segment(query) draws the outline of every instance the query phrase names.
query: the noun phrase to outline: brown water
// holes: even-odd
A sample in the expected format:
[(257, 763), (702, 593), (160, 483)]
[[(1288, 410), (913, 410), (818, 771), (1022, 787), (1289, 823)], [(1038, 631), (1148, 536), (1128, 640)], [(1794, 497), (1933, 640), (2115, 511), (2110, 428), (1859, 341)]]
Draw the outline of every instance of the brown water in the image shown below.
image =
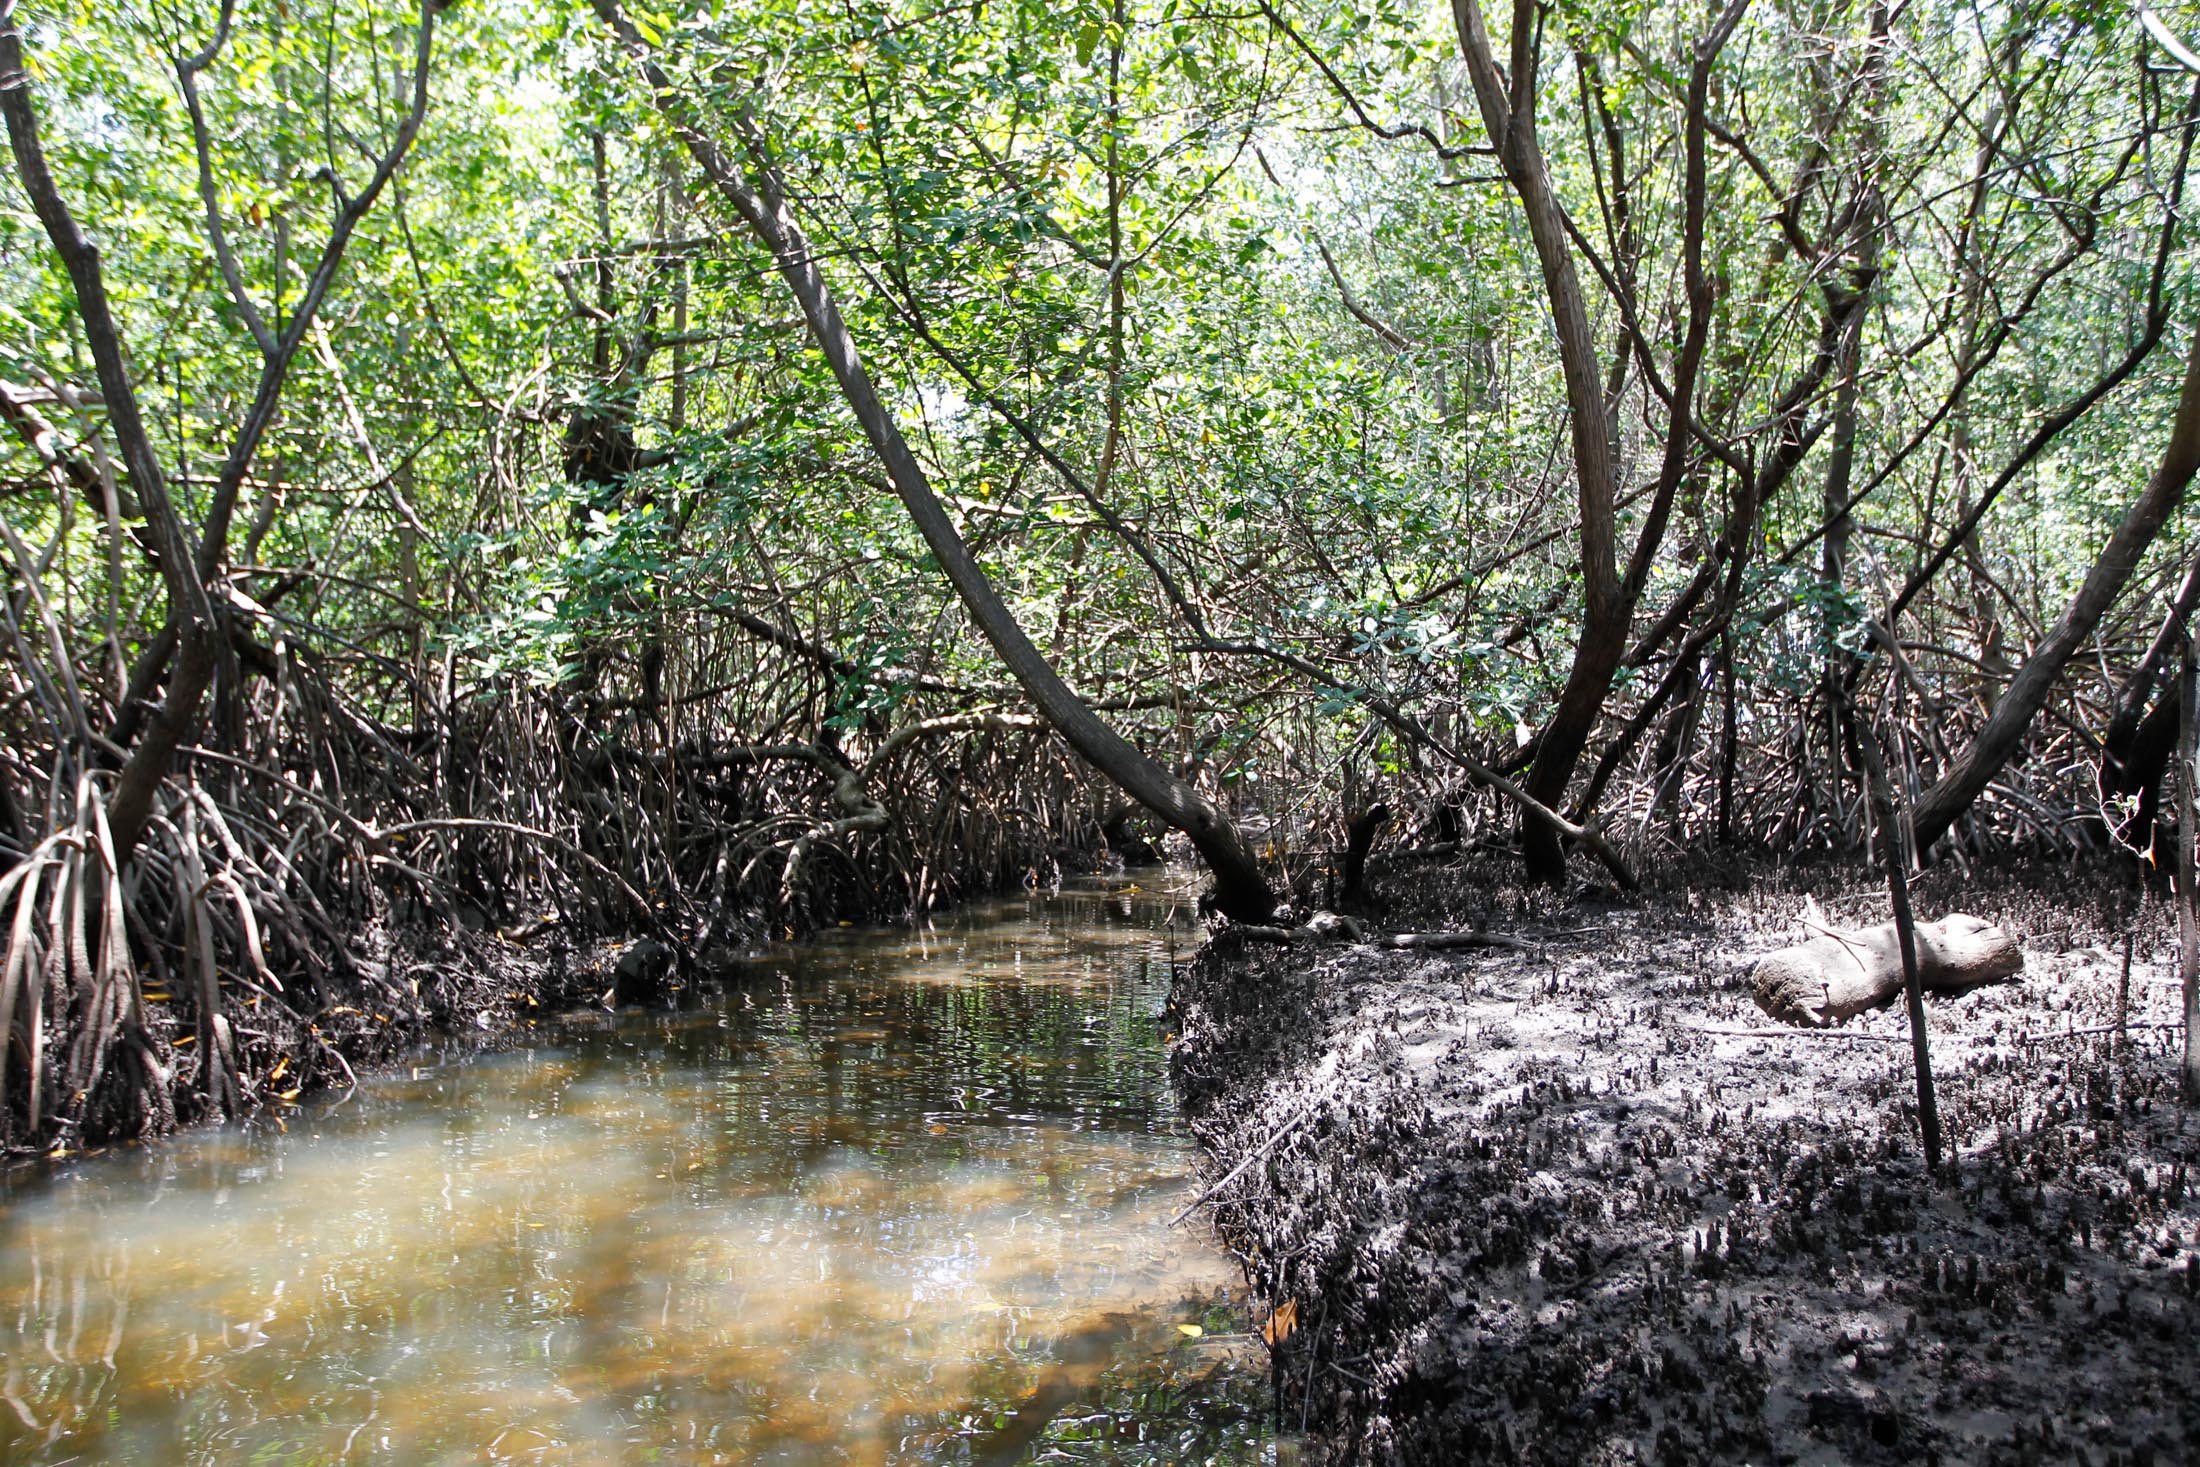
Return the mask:
[(210, 1131), (0, 1186), (0, 1461), (45, 1463), (816, 1463), (1269, 1461), (1264, 1368), (1247, 1341), (1238, 1271), (1198, 1228), (1165, 1225), (1190, 1198), (1191, 1145), (1174, 1127), (1161, 1049), (1168, 899), (1113, 883), (997, 906), (923, 932), (844, 932), (729, 974), (724, 995), (695, 1010), (545, 1020), (532, 1048), (421, 1064), (275, 1126)]

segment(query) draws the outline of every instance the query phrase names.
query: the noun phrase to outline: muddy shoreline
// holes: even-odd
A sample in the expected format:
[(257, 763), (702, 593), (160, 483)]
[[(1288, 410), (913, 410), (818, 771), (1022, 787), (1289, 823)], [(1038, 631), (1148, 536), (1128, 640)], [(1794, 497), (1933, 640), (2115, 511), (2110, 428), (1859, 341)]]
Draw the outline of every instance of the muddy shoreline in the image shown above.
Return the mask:
[[(1954, 1182), (1928, 1180), (1919, 1156), (1906, 1028), (1897, 1006), (1829, 1035), (1783, 1031), (1754, 1007), (1741, 976), (1748, 956), (1795, 940), (1806, 892), (1836, 921), (1883, 919), (1884, 893), (1861, 868), (1766, 870), (1742, 893), (1718, 878), (1625, 902), (1598, 888), (1566, 898), (1527, 892), (1495, 864), (1459, 870), (1405, 866), (1379, 873), (1373, 897), (1384, 930), (1487, 928), (1527, 950), (1392, 951), (1347, 944), (1281, 947), (1218, 936), (1177, 974), (1172, 1068), (1193, 1127), (1211, 1155), (1212, 1215), (1267, 1303), (1281, 1419), (1305, 1426), (1316, 1458), (1339, 1462), (2176, 1462), (2200, 1439), (2200, 1122), (2177, 1103), (2173, 927), (2168, 908), (2111, 871), (1928, 872), (1917, 893), (1921, 918), (1968, 910), (2017, 934), (2027, 966), (2015, 983), (1929, 1004), (1941, 1111), (1959, 1166)], [(2129, 1033), (2120, 1049), (2113, 1028), (2126, 930), (2133, 935)]]
[[(402, 917), (383, 910), (349, 936), (341, 975), (232, 993), (238, 1103), (228, 1119), (258, 1124), (349, 1089), (362, 1078), (428, 1052), (443, 1055), (496, 1051), (527, 1043), (541, 1021), (564, 1011), (689, 1003), (717, 987), (724, 966), (853, 922), (907, 924), (955, 906), (1005, 894), (1013, 884), (965, 877), (954, 901), (884, 912), (815, 892), (801, 927), (775, 927), (760, 910), (742, 910), (723, 915), (709, 937), (676, 930), (575, 933), (548, 919), (499, 930), (478, 910), (407, 905)], [(147, 997), (147, 1041), (179, 1083), (172, 1111), (150, 1127), (114, 1129), (131, 1111), (94, 1108), (96, 1124), (41, 1147), (0, 1147), (0, 1175), (26, 1176), (49, 1164), (161, 1138), (220, 1118), (199, 1091), (192, 1006), (160, 991)], [(1048, 857), (1055, 882), (1105, 868), (1104, 847), (1056, 847)]]
[[(622, 957), (650, 939), (604, 938), (577, 947), (553, 931), (520, 939), (453, 926), (439, 931), (425, 924), (394, 938), (378, 928), (361, 936), (358, 963), (369, 980), (330, 993), (331, 1003), (315, 1007), (303, 991), (257, 992), (242, 1000), (234, 1027), (240, 1063), (236, 1076), (243, 1104), (231, 1119), (246, 1124), (278, 1123), (290, 1111), (338, 1096), (365, 1077), (401, 1066), (411, 1057), (495, 1051), (526, 1042), (532, 1028), (550, 1015), (617, 1002)], [(0, 1151), (0, 1175), (12, 1179), (37, 1175), (43, 1168), (125, 1147), (161, 1144), (178, 1132), (221, 1121), (188, 1096), (174, 1126), (151, 1134), (66, 1138), (54, 1148)], [(148, 1000), (161, 1036), (187, 1073), (196, 1063), (189, 1023)], [(682, 980), (653, 964), (647, 994), (661, 996)], [(304, 1054), (311, 1066), (288, 1062)]]

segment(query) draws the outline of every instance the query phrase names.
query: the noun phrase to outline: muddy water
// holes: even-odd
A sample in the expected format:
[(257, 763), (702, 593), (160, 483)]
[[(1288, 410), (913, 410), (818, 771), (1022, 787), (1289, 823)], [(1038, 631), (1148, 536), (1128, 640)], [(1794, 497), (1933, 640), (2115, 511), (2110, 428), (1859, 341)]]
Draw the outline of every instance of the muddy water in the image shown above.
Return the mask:
[(1198, 1230), (1166, 1224), (1189, 1199), (1192, 1153), (1171, 1116), (1157, 1017), (1167, 982), (1166, 898), (1115, 884), (1000, 906), (924, 932), (843, 933), (728, 975), (723, 995), (691, 1010), (544, 1020), (526, 1049), (422, 1064), (276, 1126), (204, 1132), (158, 1148), (94, 1158), (0, 1190), (0, 1462), (809, 1463), (1269, 1461), (1264, 1370), (1247, 1342), (1237, 1270)]

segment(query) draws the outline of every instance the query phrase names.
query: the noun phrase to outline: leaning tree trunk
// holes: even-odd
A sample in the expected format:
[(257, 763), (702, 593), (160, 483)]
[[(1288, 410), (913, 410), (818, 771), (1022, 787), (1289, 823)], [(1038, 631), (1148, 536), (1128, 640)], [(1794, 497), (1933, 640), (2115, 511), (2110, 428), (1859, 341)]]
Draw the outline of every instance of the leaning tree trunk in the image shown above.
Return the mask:
[[(1535, 38), (1520, 29), (1530, 23), (1527, 7), (1515, 7), (1511, 77), (1499, 63), (1479, 0), (1452, 0), (1455, 31), (1482, 117), (1505, 177), (1520, 203), (1542, 274), (1565, 386), (1580, 519), (1583, 623), (1566, 684), (1540, 736), (1526, 792), (1546, 807), (1559, 807), (1601, 713), (1626, 648), (1631, 620), (1691, 455), (1689, 418), (1711, 318), (1712, 291), (1701, 260), (1706, 193), (1705, 131), (1712, 64), (1742, 16), (1747, 0), (1730, 0), (1693, 49), (1684, 137), (1683, 256), (1689, 318), (1672, 385), (1672, 414), (1655, 494), (1623, 577), (1617, 558), (1617, 461), (1594, 332), (1576, 271), (1567, 222), (1537, 137), (1535, 109)], [(1521, 832), (1529, 878), (1554, 883), (1565, 874), (1561, 832), (1546, 820), (1526, 819)]]
[[(147, 691), (165, 675), (165, 694), (125, 758), (107, 809), (117, 858), (127, 861), (152, 820), (156, 799), (177, 754), (198, 727), (205, 695), (219, 668), (236, 666), (222, 572), (239, 493), (276, 418), (291, 366), (335, 279), (354, 233), (412, 148), (425, 116), (438, 0), (422, 0), (406, 107), (370, 176), (356, 191), (342, 195), (321, 250), (277, 333), (245, 288), (229, 253), (213, 188), (205, 184), (206, 241), (261, 355), (257, 382), (204, 504), (196, 539), (183, 523), (143, 416), (123, 337), (110, 307), (102, 254), (64, 198), (44, 153), (18, 21), (11, 7), (0, 3), (0, 108), (20, 182), (77, 295), (77, 315), (93, 359), (108, 422), (146, 521), (145, 542), (168, 594), (172, 639), (165, 633), (153, 647), (168, 656), (142, 664)], [(198, 77), (226, 44), (230, 23), (226, 9), (221, 27), (208, 47), (177, 63), (177, 80), (192, 118), (203, 178), (208, 144), (196, 88)]]
[(876, 390), (816, 261), (818, 257), (789, 209), (781, 183), (754, 127), (744, 116), (734, 123), (756, 169), (754, 180), (700, 128), (698, 120), (662, 69), (647, 59), (647, 48), (614, 0), (592, 0), (597, 14), (634, 50), (654, 98), (711, 182), (766, 249), (792, 292), (865, 435), (885, 467), (893, 488), (988, 642), (1040, 712), (1081, 756), (1134, 799), (1190, 838), (1215, 875), (1215, 904), (1233, 920), (1266, 922), (1277, 901), (1249, 845), (1226, 814), (1190, 784), (1173, 776), (1093, 713), (1033, 644), (971, 553)]
[(2196, 821), (2200, 821), (2200, 801), (2196, 801), (2195, 775), (2200, 769), (2200, 669), (2196, 669), (2193, 643), (2189, 635), (2185, 642), (2179, 685), (2180, 727), (2179, 742), (2177, 848), (2175, 864), (2179, 936), (2179, 972), (2184, 1024), (2182, 1074), (2184, 1099), (2190, 1104), (2200, 1100), (2200, 891), (2196, 891)]
[[(1532, 75), (1507, 79), (1499, 65), (1478, 0), (1455, 0), (1453, 12), (1458, 39), (1485, 125), (1505, 175), (1518, 198), (1541, 268), (1566, 391), (1580, 521), (1584, 619), (1567, 682), (1542, 734), (1526, 791), (1545, 805), (1558, 808), (1603, 704), (1625, 646), (1628, 621), (1616, 558), (1615, 459), (1594, 337), (1558, 204), (1535, 130)], [(1526, 820), (1521, 831), (1530, 878), (1553, 882), (1563, 875), (1563, 848), (1556, 832), (1542, 821)], [(1516, 102), (1511, 88), (1526, 87), (1529, 95)]]
[(2023, 666), (1974, 741), (1914, 807), (1915, 840), (1921, 854), (1949, 830), (2017, 751), (2030, 725), (2071, 656), (2089, 643), (2103, 615), (2114, 603), (2200, 465), (2200, 331), (2196, 334), (2163, 460), (2102, 551), (2059, 622)]

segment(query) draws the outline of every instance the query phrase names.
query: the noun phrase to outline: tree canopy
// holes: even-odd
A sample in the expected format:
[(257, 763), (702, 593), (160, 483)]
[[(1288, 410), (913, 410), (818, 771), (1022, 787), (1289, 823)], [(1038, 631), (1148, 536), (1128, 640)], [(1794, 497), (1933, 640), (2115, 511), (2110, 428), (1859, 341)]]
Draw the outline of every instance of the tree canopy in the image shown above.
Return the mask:
[(1192, 836), (1235, 916), (1261, 918), (1378, 801), (1408, 845), (1514, 840), (1548, 880), (1582, 849), (1624, 883), (1705, 841), (1791, 852), (1858, 848), (1872, 829), (1857, 737), (1882, 742), (1922, 853), (2151, 844), (2176, 719), (2174, 670), (2200, 583), (2183, 498), (2200, 432), (2183, 205), (2200, 102), (2192, 6), (1809, 0), (1222, 7), (1167, 0), (770, 0), (714, 5), (8, 3), (0, 7), (0, 89), (15, 169), (0, 215), (0, 446), (8, 559), (0, 914), (14, 925), (0, 1005), (0, 1087), (12, 1024), (91, 1036), (0, 1093), (0, 1131), (38, 1134), (125, 1060), (172, 1071), (171, 1035), (143, 1011), (139, 967), (174, 970), (200, 1041), (193, 1086), (222, 1100), (224, 972), (340, 987), (375, 969), (358, 921), (660, 929), (694, 943), (948, 900), (1132, 833), (1136, 805)]

